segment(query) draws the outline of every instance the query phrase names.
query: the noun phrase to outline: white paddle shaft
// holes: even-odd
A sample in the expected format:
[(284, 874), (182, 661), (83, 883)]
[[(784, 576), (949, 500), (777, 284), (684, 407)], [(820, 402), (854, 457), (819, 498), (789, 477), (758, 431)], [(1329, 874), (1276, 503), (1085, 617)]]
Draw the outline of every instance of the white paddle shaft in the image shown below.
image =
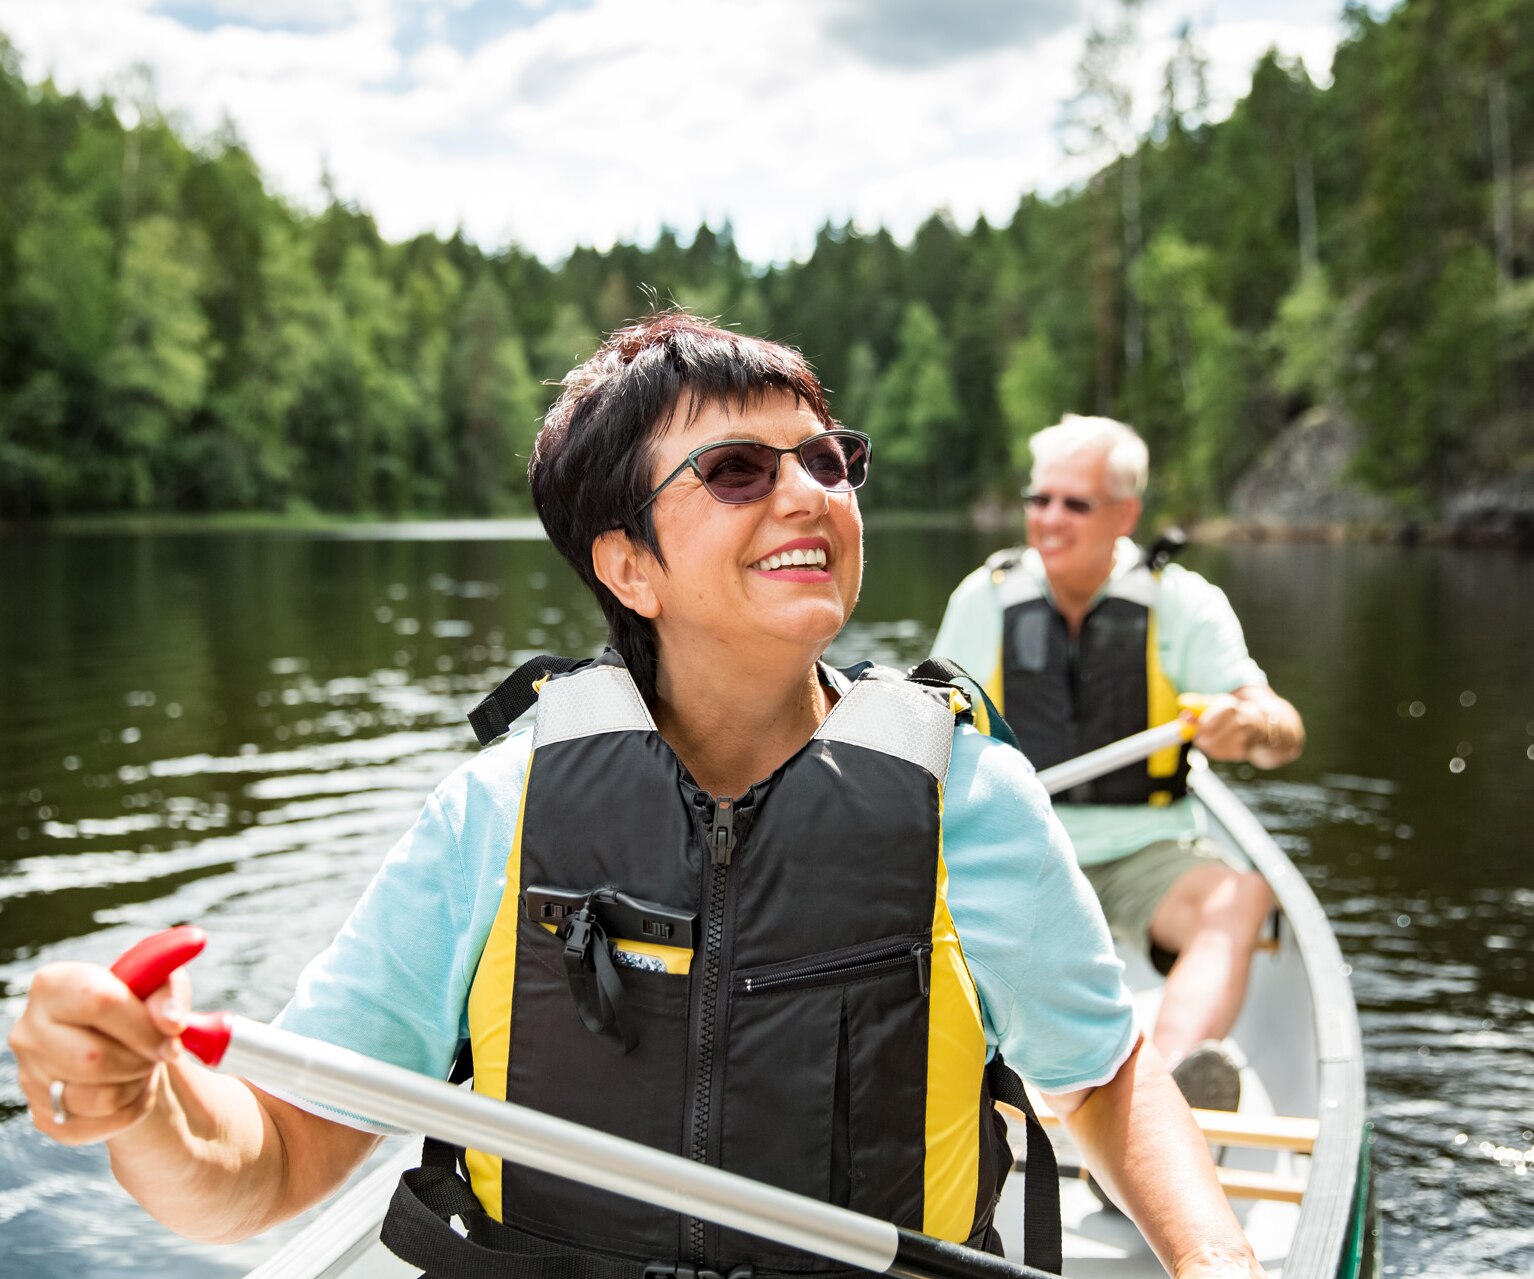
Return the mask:
[(236, 1016), (230, 1018), (231, 1037), (220, 1068), (276, 1089), (373, 1120), (492, 1154), (516, 1163), (779, 1242), (877, 1273), (891, 1269), (900, 1238), (895, 1225), (503, 1101), (491, 1099), (355, 1052)]
[(1053, 795), (1124, 766), (1146, 758), (1159, 750), (1182, 743), (1192, 737), (1193, 727), (1180, 718), (1162, 725), (1148, 729), (1038, 772), (1038, 777), (1049, 793)]

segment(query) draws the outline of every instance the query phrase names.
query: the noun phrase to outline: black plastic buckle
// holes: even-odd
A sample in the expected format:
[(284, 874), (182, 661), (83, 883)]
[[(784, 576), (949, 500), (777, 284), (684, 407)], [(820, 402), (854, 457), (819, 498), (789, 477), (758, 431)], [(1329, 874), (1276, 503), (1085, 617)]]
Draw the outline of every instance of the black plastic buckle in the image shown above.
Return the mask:
[(570, 917), (565, 935), (564, 961), (567, 970), (573, 972), (590, 967), (590, 956), (593, 929), (596, 923), (596, 918), (589, 901)]
[(645, 1266), (644, 1279), (754, 1279), (754, 1267), (749, 1264), (737, 1265), (726, 1273), (681, 1262), (673, 1263), (652, 1262)]

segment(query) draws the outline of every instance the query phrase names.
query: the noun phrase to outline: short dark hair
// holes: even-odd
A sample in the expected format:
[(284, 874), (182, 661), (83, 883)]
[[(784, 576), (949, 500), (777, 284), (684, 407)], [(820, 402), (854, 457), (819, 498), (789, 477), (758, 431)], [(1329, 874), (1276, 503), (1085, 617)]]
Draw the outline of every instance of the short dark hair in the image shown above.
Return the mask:
[(552, 543), (596, 596), (609, 625), (609, 643), (622, 656), (646, 701), (654, 702), (657, 653), (653, 623), (625, 608), (596, 577), (592, 561), (592, 543), (606, 531), (621, 530), (665, 564), (654, 530), (653, 507), (637, 510), (652, 488), (654, 443), (686, 401), (687, 422), (708, 406), (747, 409), (774, 391), (790, 393), (829, 429), (835, 426), (821, 385), (802, 354), (788, 346), (724, 330), (684, 311), (657, 312), (610, 334), (591, 358), (570, 372), (535, 441), (527, 472), (534, 504)]

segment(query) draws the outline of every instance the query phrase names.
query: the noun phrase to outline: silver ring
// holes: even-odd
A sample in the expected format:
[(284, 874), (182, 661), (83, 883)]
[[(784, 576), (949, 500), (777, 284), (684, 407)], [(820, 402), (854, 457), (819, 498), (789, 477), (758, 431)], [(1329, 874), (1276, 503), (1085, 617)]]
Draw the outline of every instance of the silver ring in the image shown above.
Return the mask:
[(56, 1078), (49, 1086), (49, 1098), (52, 1108), (52, 1121), (57, 1126), (64, 1126), (71, 1117), (65, 1106), (63, 1097), (65, 1082)]

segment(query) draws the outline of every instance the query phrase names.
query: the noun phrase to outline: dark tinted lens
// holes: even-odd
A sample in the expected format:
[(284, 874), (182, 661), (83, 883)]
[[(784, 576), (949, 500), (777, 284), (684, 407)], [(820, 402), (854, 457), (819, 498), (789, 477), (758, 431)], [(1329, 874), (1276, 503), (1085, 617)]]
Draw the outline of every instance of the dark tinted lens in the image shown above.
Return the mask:
[(760, 500), (770, 492), (776, 479), (778, 459), (774, 450), (763, 445), (748, 443), (728, 443), (704, 451), (697, 456), (697, 465), (702, 481), (712, 496), (725, 503), (745, 503)]
[[(1091, 512), (1097, 504), (1090, 499), (1074, 496), (1059, 496), (1058, 500), (1065, 510), (1073, 515), (1082, 516)], [(1029, 509), (1041, 512), (1048, 508), (1053, 501), (1057, 500), (1057, 496), (1049, 492), (1030, 492), (1024, 495), (1025, 504)]]
[(838, 435), (820, 435), (805, 441), (798, 451), (803, 464), (812, 477), (829, 490), (843, 492), (858, 488), (866, 478), (868, 455), (866, 447), (854, 437)]

